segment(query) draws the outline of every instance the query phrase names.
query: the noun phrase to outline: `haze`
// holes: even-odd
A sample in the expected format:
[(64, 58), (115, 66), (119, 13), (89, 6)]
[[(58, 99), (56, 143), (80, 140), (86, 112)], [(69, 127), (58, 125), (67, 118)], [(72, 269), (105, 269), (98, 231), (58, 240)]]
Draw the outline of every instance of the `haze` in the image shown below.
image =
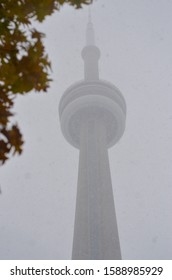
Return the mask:
[[(123, 1), (115, 0), (100, 0), (93, 3), (91, 10), (96, 36), (96, 43), (101, 51), (100, 66), (100, 78), (111, 82), (117, 86), (124, 95), (127, 105), (127, 120), (125, 132), (119, 143), (109, 150), (111, 172), (121, 248), (123, 259), (172, 259), (172, 225), (171, 221), (172, 205), (172, 178), (171, 174), (172, 160), (172, 112), (171, 108), (172, 76), (172, 38), (171, 34), (172, 20), (171, 14), (172, 8), (172, 2), (167, 0), (127, 0)], [(52, 63), (52, 73), (53, 81), (48, 92), (39, 94), (33, 93), (17, 98), (15, 109), (15, 119), (19, 123), (25, 139), (24, 152), (20, 157), (15, 156), (6, 164), (0, 168), (0, 183), (1, 187), (0, 202), (0, 259), (71, 259), (78, 167), (78, 151), (68, 144), (61, 133), (58, 112), (59, 101), (66, 88), (78, 80), (83, 79), (83, 62), (80, 54), (85, 42), (85, 30), (88, 18), (88, 6), (76, 11), (72, 7), (64, 6), (61, 11), (48, 18), (45, 23), (38, 26), (46, 35), (45, 42), (46, 48)]]

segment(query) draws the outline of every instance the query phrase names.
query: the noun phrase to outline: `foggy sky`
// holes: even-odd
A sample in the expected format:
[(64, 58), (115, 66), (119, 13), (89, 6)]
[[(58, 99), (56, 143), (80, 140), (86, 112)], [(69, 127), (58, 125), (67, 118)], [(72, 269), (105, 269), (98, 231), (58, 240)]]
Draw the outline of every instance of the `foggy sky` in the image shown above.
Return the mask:
[[(172, 38), (171, 34), (172, 20), (171, 14), (172, 8), (172, 2), (167, 0), (107, 0), (96, 0), (92, 6), (92, 15), (96, 36), (96, 43), (101, 52), (99, 67), (100, 71), (100, 78), (111, 82), (117, 86), (122, 92), (127, 104), (127, 117), (125, 133), (118, 144), (109, 150), (110, 164), (122, 255), (122, 259), (172, 259), (172, 225), (171, 221), (172, 205), (172, 177), (171, 173), (172, 161), (172, 95)], [(84, 6), (83, 10), (75, 10), (71, 7), (66, 6), (49, 18), (44, 23), (35, 25), (46, 34), (45, 43), (47, 51), (52, 62), (52, 71), (53, 82), (47, 93), (31, 93), (26, 96), (17, 98), (15, 109), (15, 120), (19, 123), (25, 139), (24, 152), (20, 157), (16, 156), (0, 168), (0, 182), (2, 194), (0, 194), (0, 259), (70, 259), (72, 246), (79, 152), (68, 144), (61, 133), (58, 112), (59, 101), (66, 88), (77, 81), (83, 79), (83, 62), (80, 54), (85, 42), (85, 32), (88, 16), (88, 8)]]

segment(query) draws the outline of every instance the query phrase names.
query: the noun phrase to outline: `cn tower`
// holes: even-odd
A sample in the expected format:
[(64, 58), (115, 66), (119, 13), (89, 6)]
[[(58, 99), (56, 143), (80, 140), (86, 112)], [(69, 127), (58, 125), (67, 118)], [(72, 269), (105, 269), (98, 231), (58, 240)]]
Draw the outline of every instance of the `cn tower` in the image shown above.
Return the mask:
[(86, 31), (86, 45), (82, 51), (82, 57), (84, 61), (84, 80), (78, 82), (69, 87), (62, 96), (59, 106), (59, 111), (62, 134), (69, 143), (80, 151), (77, 192), (74, 229), (72, 259), (84, 260), (110, 260), (121, 259), (121, 254), (117, 223), (113, 194), (110, 170), (108, 154), (108, 149), (117, 143), (123, 134), (125, 128), (126, 110), (126, 104), (124, 98), (119, 90), (112, 84), (99, 78), (99, 70), (98, 63), (100, 56), (100, 50), (95, 44), (95, 38), (93, 26), (90, 17)]

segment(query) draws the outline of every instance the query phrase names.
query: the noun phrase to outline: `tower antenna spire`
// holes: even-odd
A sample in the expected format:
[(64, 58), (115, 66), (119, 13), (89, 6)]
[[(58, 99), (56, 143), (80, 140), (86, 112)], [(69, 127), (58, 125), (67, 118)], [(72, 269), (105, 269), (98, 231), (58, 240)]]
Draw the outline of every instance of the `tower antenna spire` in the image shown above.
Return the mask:
[(89, 5), (88, 14), (88, 22), (92, 22), (91, 9)]
[(94, 29), (92, 21), (91, 10), (89, 6), (88, 15), (88, 20), (86, 32), (86, 43), (87, 47), (89, 45), (95, 45), (95, 36)]

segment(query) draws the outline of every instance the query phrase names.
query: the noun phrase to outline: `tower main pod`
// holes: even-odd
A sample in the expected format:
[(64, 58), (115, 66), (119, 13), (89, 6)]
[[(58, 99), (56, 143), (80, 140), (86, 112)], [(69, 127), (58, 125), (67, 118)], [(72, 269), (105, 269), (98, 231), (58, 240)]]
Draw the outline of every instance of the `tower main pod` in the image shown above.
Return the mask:
[(108, 148), (113, 146), (121, 137), (125, 129), (126, 107), (125, 101), (119, 90), (112, 84), (99, 79), (98, 62), (100, 55), (100, 51), (95, 44), (94, 30), (91, 21), (88, 22), (86, 34), (86, 45), (82, 51), (82, 55), (84, 62), (84, 73), (85, 77), (83, 81), (76, 83), (66, 90), (61, 99), (59, 107), (59, 112), (62, 132), (67, 141), (72, 145), (80, 150), (79, 168), (75, 218), (73, 244), (72, 259), (88, 259), (92, 260), (115, 259), (121, 259), (121, 254), (113, 195), (108, 155)]

